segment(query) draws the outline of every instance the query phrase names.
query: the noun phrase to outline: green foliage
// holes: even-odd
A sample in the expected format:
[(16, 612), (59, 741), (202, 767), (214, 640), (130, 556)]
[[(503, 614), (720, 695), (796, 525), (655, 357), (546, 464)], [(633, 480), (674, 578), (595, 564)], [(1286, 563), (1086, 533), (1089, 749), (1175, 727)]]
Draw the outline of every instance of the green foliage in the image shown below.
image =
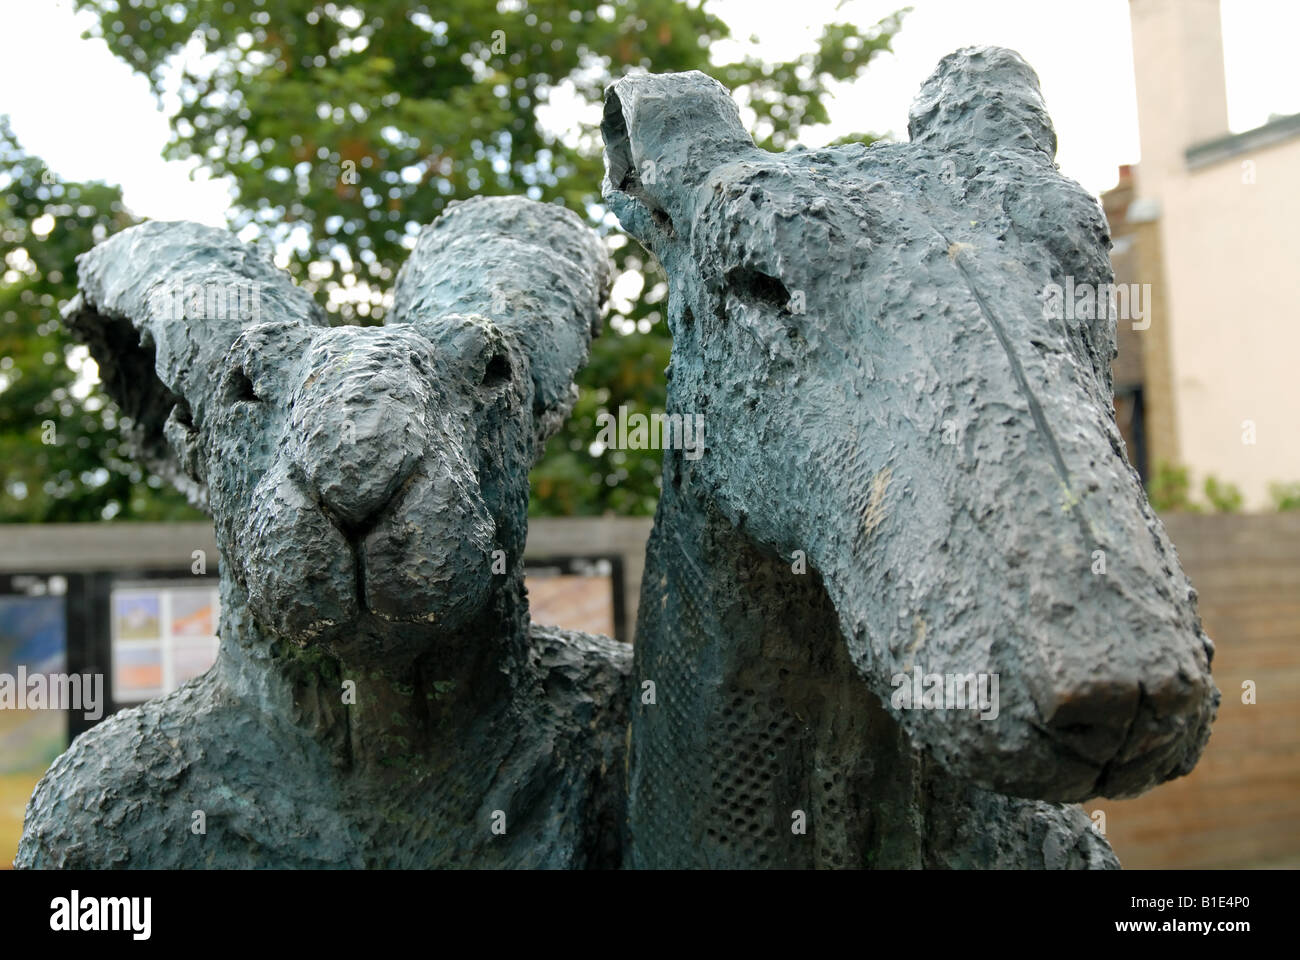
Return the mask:
[(120, 455), (117, 409), (97, 391), (78, 383), (77, 371), (88, 354), (68, 337), (57, 312), (60, 304), (75, 293), (75, 256), (134, 221), (123, 209), (119, 189), (100, 183), (66, 183), (51, 174), (41, 161), (23, 153), (5, 117), (0, 117), (0, 522), (64, 522), (102, 519), (163, 519), (199, 517), (176, 492)]
[[(1153, 508), (1160, 512), (1184, 512), (1197, 513), (1206, 512), (1206, 506), (1192, 501), (1188, 468), (1161, 462), (1156, 465), (1155, 471), (1148, 481), (1148, 496)], [(1221, 481), (1214, 475), (1206, 475), (1202, 488), (1209, 511), (1221, 513), (1238, 513), (1243, 509), (1244, 497), (1239, 487), (1229, 482)], [(1300, 482), (1269, 484), (1269, 490), (1273, 508), (1278, 511), (1300, 510)]]
[(1158, 512), (1201, 512), (1201, 508), (1190, 500), (1190, 482), (1188, 468), (1159, 461), (1148, 480), (1148, 498), (1153, 508)]
[(582, 388), (571, 419), (549, 443), (546, 454), (531, 475), (532, 505), (538, 514), (573, 515), (597, 513), (607, 510), (620, 515), (653, 514), (657, 502), (661, 463), (658, 451), (606, 451), (596, 458), (588, 451), (597, 434), (597, 416), (603, 411), (616, 412), (621, 404), (640, 412), (664, 411), (666, 399), (666, 385), (663, 373), (669, 361), (670, 339), (652, 332), (603, 337), (594, 342), (591, 361), (580, 378)]
[(1273, 483), (1269, 485), (1270, 498), (1276, 511), (1285, 511), (1300, 510), (1300, 482), (1292, 482), (1290, 483)]
[[(197, 157), (216, 174), (233, 179), (239, 199), (230, 223), (245, 238), (298, 244), (287, 269), (342, 322), (380, 323), (386, 306), (384, 296), (417, 233), (452, 201), (480, 194), (522, 193), (585, 213), (603, 232), (623, 240), (599, 203), (602, 168), (598, 107), (605, 85), (630, 70), (702, 70), (722, 80), (755, 113), (755, 141), (774, 150), (790, 145), (804, 126), (825, 122), (828, 84), (856, 78), (899, 28), (904, 10), (865, 30), (846, 23), (826, 26), (814, 51), (788, 62), (711, 64), (708, 49), (728, 35), (728, 26), (696, 3), (677, 0), (453, 0), (435, 5), (399, 0), (371, 0), (357, 6), (302, 0), (188, 0), (77, 0), (100, 19), (94, 34), (162, 91), (169, 66), (180, 70), (182, 108), (172, 121), (171, 158)], [(667, 283), (639, 246), (624, 241), (613, 251), (619, 271), (641, 275), (641, 294), (616, 305), (580, 379), (581, 398), (573, 418), (551, 442), (534, 475), (534, 514), (651, 513), (659, 495), (660, 457), (658, 451), (591, 451), (598, 413), (625, 404), (634, 412), (662, 411), (670, 341), (663, 318)], [(207, 51), (204, 58), (178, 56), (193, 39)]]
[(1240, 512), (1243, 502), (1243, 496), (1240, 490), (1236, 485), (1226, 482), (1220, 482), (1214, 475), (1210, 475), (1205, 478), (1203, 489), (1205, 496), (1214, 510), (1221, 513), (1233, 513)]

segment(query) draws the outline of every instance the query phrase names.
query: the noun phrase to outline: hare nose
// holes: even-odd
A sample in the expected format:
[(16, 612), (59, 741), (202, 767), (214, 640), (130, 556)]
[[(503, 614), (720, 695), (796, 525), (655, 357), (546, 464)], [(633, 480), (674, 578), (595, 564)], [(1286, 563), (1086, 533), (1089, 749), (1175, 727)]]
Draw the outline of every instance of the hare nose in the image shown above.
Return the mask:
[(308, 431), (300, 437), (298, 465), (310, 491), (333, 521), (346, 533), (354, 533), (370, 524), (398, 494), (416, 467), (428, 442), (420, 419), (403, 403), (393, 398), (372, 398), (366, 405), (349, 408), (342, 416), (312, 418), (319, 422), (305, 425)]

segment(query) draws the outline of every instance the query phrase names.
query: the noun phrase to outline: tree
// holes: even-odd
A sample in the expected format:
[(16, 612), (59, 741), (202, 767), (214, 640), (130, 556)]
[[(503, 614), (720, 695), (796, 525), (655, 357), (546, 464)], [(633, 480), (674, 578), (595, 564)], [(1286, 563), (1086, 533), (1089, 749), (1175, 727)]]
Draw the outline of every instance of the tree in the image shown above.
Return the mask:
[(58, 306), (76, 293), (74, 256), (134, 221), (123, 208), (119, 188), (99, 183), (64, 183), (38, 159), (25, 154), (11, 131), (7, 117), (0, 117), (0, 466), (0, 522), (51, 522), (119, 518), (142, 519), (199, 518), (180, 495), (120, 455), (117, 409), (77, 375), (89, 354), (71, 341), (60, 320)]
[(602, 170), (598, 107), (606, 84), (631, 69), (704, 70), (728, 85), (753, 113), (756, 142), (770, 149), (783, 149), (807, 125), (825, 122), (829, 84), (856, 77), (897, 32), (905, 9), (864, 30), (845, 24), (827, 25), (815, 50), (788, 62), (711, 64), (708, 49), (729, 34), (727, 26), (697, 3), (677, 0), (453, 1), (434, 5), (398, 0), (370, 0), (363, 6), (302, 0), (189, 0), (77, 0), (99, 16), (96, 29), (116, 55), (149, 77), (159, 97), (179, 78), (180, 106), (166, 153), (174, 158), (198, 157), (214, 174), (232, 179), (238, 197), (229, 222), (246, 239), (294, 246), (282, 263), (341, 322), (378, 323), (387, 305), (385, 295), (417, 233), (452, 201), (478, 194), (521, 193), (583, 212), (611, 238), (618, 270), (640, 280), (639, 292), (613, 309), (580, 382), (581, 396), (572, 419), (552, 441), (533, 475), (533, 513), (650, 513), (658, 497), (659, 452), (595, 448), (597, 413), (624, 405), (639, 413), (662, 409), (670, 343), (662, 314), (667, 282), (646, 254), (619, 234), (598, 202)]

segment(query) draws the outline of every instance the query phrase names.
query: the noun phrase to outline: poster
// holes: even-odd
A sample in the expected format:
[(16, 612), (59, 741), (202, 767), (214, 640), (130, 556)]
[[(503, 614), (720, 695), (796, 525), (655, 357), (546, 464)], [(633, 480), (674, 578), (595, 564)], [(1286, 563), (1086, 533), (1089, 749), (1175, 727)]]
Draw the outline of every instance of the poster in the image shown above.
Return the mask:
[(112, 591), (113, 698), (117, 703), (135, 703), (161, 696), (207, 671), (215, 661), (217, 652), (218, 594), (216, 588), (204, 586), (179, 586), (157, 583), (116, 585)]
[[(65, 713), (59, 710), (0, 709), (0, 864), (7, 866), (16, 852), (27, 802), (36, 784), (49, 765), (67, 746), (67, 721)], [(28, 674), (63, 673), (66, 669), (66, 621), (64, 601), (61, 596), (32, 596), (0, 595), (0, 673), (15, 677), (21, 664)]]
[(558, 561), (556, 566), (532, 564), (526, 570), (525, 584), (530, 608), (530, 617), (533, 622), (612, 637), (616, 634), (613, 583), (609, 561), (601, 560), (591, 563), (579, 560)]

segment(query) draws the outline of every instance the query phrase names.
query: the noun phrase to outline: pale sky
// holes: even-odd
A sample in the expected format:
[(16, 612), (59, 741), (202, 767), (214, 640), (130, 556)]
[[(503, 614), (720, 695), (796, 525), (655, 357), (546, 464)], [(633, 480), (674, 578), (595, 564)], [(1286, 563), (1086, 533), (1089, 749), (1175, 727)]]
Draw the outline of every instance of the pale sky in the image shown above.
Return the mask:
[[(814, 147), (846, 132), (871, 131), (906, 139), (907, 105), (941, 56), (963, 45), (996, 44), (1017, 49), (1038, 72), (1059, 139), (1058, 161), (1063, 172), (1096, 193), (1114, 185), (1118, 165), (1139, 160), (1127, 0), (916, 0), (890, 55), (879, 56), (859, 82), (840, 88), (829, 108), (832, 121), (827, 128), (807, 131), (802, 141)], [(0, 0), (0, 102), (23, 146), (68, 180), (101, 179), (122, 185), (126, 203), (136, 214), (161, 219), (188, 219), (223, 226), (229, 191), (218, 181), (191, 182), (186, 165), (161, 161), (168, 126), (144, 79), (108, 53), (105, 43), (79, 38), (92, 16), (73, 14), (68, 0)], [(1230, 127), (1237, 132), (1265, 123), (1270, 114), (1300, 113), (1294, 42), (1300, 34), (1300, 4), (1291, 0), (1221, 0)], [(722, 17), (737, 39), (713, 50), (714, 61), (725, 62), (751, 51), (767, 59), (783, 59), (811, 49), (823, 23), (839, 18), (867, 26), (906, 2), (891, 0), (709, 0), (707, 7)]]

